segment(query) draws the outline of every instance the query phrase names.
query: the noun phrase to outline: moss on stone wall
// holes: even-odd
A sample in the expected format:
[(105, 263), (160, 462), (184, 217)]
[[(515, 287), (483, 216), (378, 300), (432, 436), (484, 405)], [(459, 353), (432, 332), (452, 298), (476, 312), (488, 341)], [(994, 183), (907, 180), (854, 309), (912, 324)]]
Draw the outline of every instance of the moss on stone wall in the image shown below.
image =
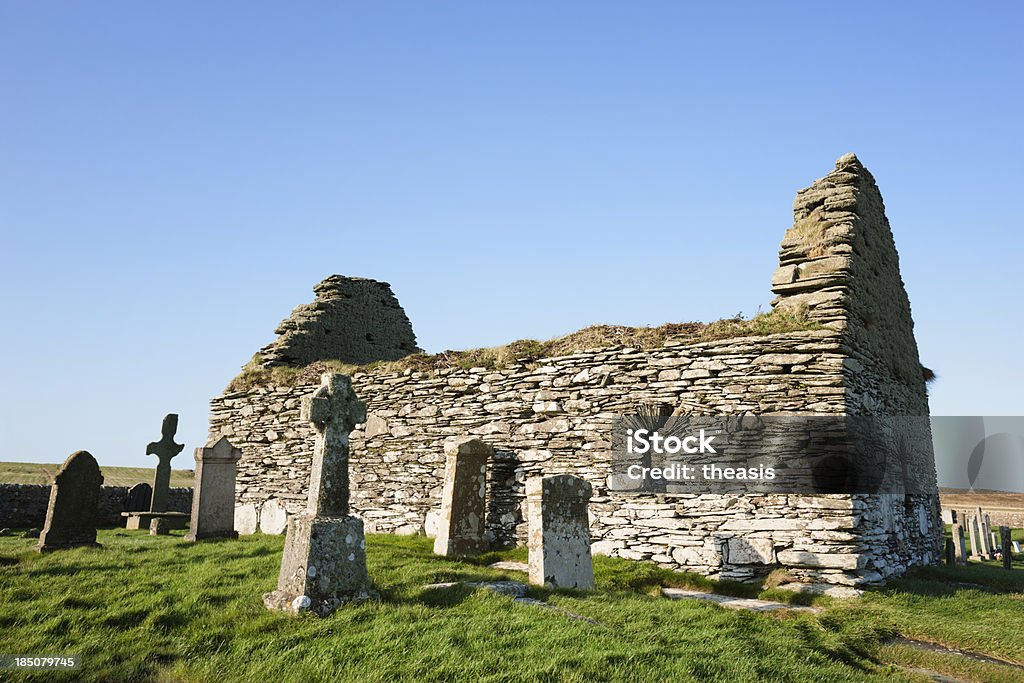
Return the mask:
[(564, 336), (544, 341), (524, 339), (500, 346), (457, 351), (449, 350), (434, 354), (416, 353), (397, 360), (355, 365), (336, 360), (317, 361), (300, 367), (280, 366), (267, 368), (258, 352), (226, 388), (227, 393), (243, 391), (259, 386), (294, 386), (317, 381), (321, 373), (331, 371), (352, 374), (375, 371), (430, 371), (453, 367), (499, 369), (516, 364), (527, 364), (545, 358), (565, 356), (591, 349), (626, 347), (641, 349), (659, 348), (669, 341), (695, 343), (747, 336), (761, 336), (796, 331), (820, 329), (820, 325), (807, 319), (803, 311), (775, 310), (747, 319), (738, 316), (709, 323), (670, 323), (656, 327), (636, 327), (609, 325), (593, 325)]

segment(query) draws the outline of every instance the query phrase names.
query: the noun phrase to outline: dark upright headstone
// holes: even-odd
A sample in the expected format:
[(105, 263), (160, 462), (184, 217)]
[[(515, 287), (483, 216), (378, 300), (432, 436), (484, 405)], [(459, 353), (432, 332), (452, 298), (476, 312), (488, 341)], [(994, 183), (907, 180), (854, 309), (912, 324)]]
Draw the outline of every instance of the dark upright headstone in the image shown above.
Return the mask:
[(126, 511), (131, 512), (138, 512), (149, 511), (152, 497), (152, 488), (150, 484), (146, 483), (140, 483), (131, 487), (127, 492)]
[(1001, 545), (1002, 562), (1003, 568), (1008, 570), (1012, 569), (1012, 552), (1011, 529), (1007, 526), (1000, 526), (999, 530)]
[(70, 456), (63, 464), (54, 478), (44, 526), (37, 549), (43, 552), (79, 546), (96, 545), (96, 524), (99, 495), (103, 480), (98, 464), (92, 455), (85, 451), (78, 451)]

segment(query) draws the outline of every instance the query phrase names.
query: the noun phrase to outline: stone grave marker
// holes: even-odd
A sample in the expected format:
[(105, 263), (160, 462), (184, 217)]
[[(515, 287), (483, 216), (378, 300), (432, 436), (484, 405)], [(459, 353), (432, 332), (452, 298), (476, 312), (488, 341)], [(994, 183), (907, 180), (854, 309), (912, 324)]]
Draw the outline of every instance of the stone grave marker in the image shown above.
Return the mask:
[(160, 513), (166, 512), (169, 494), (171, 469), (171, 459), (180, 453), (185, 445), (176, 443), (173, 439), (178, 425), (178, 414), (169, 414), (164, 417), (161, 430), (162, 436), (160, 440), (147, 445), (146, 455), (156, 455), (158, 459), (153, 487), (152, 501), (150, 511)]
[(979, 561), (984, 559), (980, 544), (979, 521), (978, 517), (972, 516), (969, 520), (969, 526), (968, 524), (971, 544), (971, 555), (972, 559)]
[(1001, 551), (1003, 568), (1008, 570), (1012, 569), (1011, 533), (1010, 527), (1006, 526), (1000, 526), (999, 531), (1001, 543)]
[(234, 511), (234, 529), (241, 535), (254, 535), (258, 528), (258, 512), (255, 505), (251, 503), (246, 503), (236, 507)]
[(211, 538), (237, 538), (238, 534), (234, 527), (234, 508), (236, 465), (241, 456), (241, 450), (230, 443), (226, 437), (221, 437), (217, 442), (195, 450), (195, 480), (189, 533), (184, 537), (187, 542)]
[(588, 505), (592, 492), (591, 484), (578, 477), (564, 474), (530, 479), (526, 485), (528, 521), (529, 575), (531, 584), (564, 588), (593, 589), (594, 583), (590, 541)]
[(54, 477), (44, 526), (39, 535), (38, 552), (46, 552), (80, 546), (95, 546), (97, 512), (100, 490), (104, 479), (95, 458), (87, 451), (78, 451), (67, 458)]
[(948, 537), (945, 541), (945, 563), (950, 566), (954, 565), (956, 563), (956, 559), (954, 547), (954, 540)]
[(956, 562), (960, 564), (967, 564), (967, 557), (965, 539), (963, 526), (959, 523), (953, 525), (952, 530), (952, 537), (954, 545), (954, 550)]
[(464, 438), (445, 445), (446, 465), (442, 496), (441, 513), (434, 545), (434, 553), (443, 556), (466, 556), (478, 554), (486, 550), (485, 528), (486, 514), (485, 499), (487, 464), (493, 456), (493, 448), (477, 438)]
[(170, 531), (170, 527), (166, 519), (157, 517), (151, 520), (150, 527), (150, 535), (169, 535)]
[(279, 535), (286, 532), (288, 517), (287, 511), (281, 503), (276, 499), (271, 498), (265, 501), (261, 508), (259, 516), (259, 528), (263, 534)]
[(132, 512), (149, 511), (152, 498), (152, 488), (150, 484), (146, 483), (140, 483), (131, 487), (127, 492), (126, 511)]
[(1012, 553), (1017, 553), (1021, 552), (1021, 547), (1018, 541), (1011, 541), (1012, 549)]
[(365, 545), (362, 520), (349, 514), (349, 434), (355, 425), (366, 420), (366, 405), (356, 397), (347, 375), (324, 373), (317, 391), (302, 401), (301, 416), (313, 425), (316, 437), (306, 511), (289, 519), (277, 590), (264, 595), (265, 607), (295, 612), (309, 611), (324, 617), (345, 602), (364, 600), (375, 596), (366, 568)]
[(190, 515), (182, 512), (168, 512), (167, 509), (170, 489), (171, 459), (182, 451), (184, 446), (174, 442), (173, 438), (178, 426), (178, 415), (169, 413), (163, 420), (161, 440), (147, 445), (146, 455), (157, 455), (158, 461), (155, 473), (150, 505), (148, 511), (129, 511), (122, 513), (126, 520), (126, 528), (131, 529), (147, 529), (151, 527), (152, 520), (158, 517), (166, 519), (170, 529), (185, 529)]

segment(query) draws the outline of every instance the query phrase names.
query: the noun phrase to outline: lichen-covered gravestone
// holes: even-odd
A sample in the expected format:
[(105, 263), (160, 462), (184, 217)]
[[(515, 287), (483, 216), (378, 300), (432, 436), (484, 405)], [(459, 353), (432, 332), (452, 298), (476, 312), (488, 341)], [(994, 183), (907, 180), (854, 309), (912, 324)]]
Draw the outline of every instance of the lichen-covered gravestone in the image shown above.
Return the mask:
[(78, 451), (70, 456), (63, 464), (54, 478), (44, 527), (39, 537), (38, 552), (45, 552), (79, 546), (96, 546), (96, 524), (98, 501), (103, 478), (96, 460), (87, 451)]
[(344, 602), (362, 600), (375, 596), (366, 568), (363, 521), (349, 514), (349, 434), (356, 424), (366, 420), (365, 404), (355, 396), (348, 376), (328, 373), (321, 376), (321, 384), (314, 394), (303, 401), (301, 415), (312, 424), (317, 433), (306, 512), (289, 518), (277, 590), (264, 595), (264, 604), (269, 608), (294, 612), (309, 611), (321, 616), (327, 615)]
[(443, 556), (466, 556), (478, 554), (486, 550), (485, 527), (485, 497), (487, 462), (493, 455), (493, 448), (477, 438), (465, 438), (445, 444), (446, 466), (442, 497), (442, 505), (438, 531), (434, 545), (434, 553)]
[(526, 485), (528, 516), (529, 579), (532, 584), (564, 588), (593, 589), (594, 581), (590, 542), (588, 506), (592, 491), (591, 485), (583, 479), (569, 474), (530, 479)]
[(211, 538), (237, 538), (238, 534), (234, 527), (234, 501), (236, 474), (236, 465), (241, 456), (241, 450), (230, 443), (226, 437), (221, 437), (217, 442), (195, 450), (195, 479), (190, 529), (184, 540), (193, 541)]

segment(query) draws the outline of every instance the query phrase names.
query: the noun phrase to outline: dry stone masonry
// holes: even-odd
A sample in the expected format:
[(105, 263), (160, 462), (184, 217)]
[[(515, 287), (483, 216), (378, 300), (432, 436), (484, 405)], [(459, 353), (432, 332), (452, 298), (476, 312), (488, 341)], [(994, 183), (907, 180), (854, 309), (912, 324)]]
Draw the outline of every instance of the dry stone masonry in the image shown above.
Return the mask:
[(87, 451), (79, 451), (68, 457), (54, 478), (44, 527), (39, 537), (38, 552), (46, 552), (80, 546), (96, 545), (96, 522), (99, 493), (104, 479), (95, 458)]
[(441, 506), (439, 526), (434, 545), (435, 554), (446, 556), (468, 556), (484, 552), (487, 548), (484, 525), (486, 516), (485, 502), (487, 470), (488, 461), (493, 457), (493, 449), (478, 438), (463, 438), (445, 445), (445, 476), (441, 498)]
[[(44, 523), (51, 491), (51, 485), (31, 484), (0, 484), (0, 527), (23, 528), (42, 527)], [(128, 502), (128, 488), (123, 486), (104, 486), (100, 490), (96, 523), (100, 527), (112, 527), (123, 526), (125, 519), (122, 514), (130, 509)], [(171, 510), (183, 512), (191, 508), (191, 488), (171, 488), (169, 497)], [(148, 498), (144, 510), (149, 508)]]
[[(609, 491), (610, 427), (614, 416), (644, 413), (704, 416), (805, 414), (928, 416), (928, 401), (907, 298), (899, 273), (898, 257), (875, 180), (853, 155), (845, 155), (831, 173), (796, 195), (793, 227), (785, 235), (773, 284), (778, 308), (803, 312), (821, 328), (701, 342), (673, 338), (653, 350), (611, 346), (556, 357), (513, 362), (499, 369), (453, 368), (426, 372), (377, 368), (353, 374), (352, 386), (367, 403), (367, 420), (352, 431), (351, 506), (373, 532), (416, 533), (441, 502), (445, 474), (444, 443), (462, 436), (479, 437), (495, 450), (488, 468), (486, 530), (488, 542), (500, 547), (527, 541), (525, 482), (536, 477), (568, 473), (586, 480), (593, 488), (590, 531), (594, 552), (703, 573), (713, 578), (749, 580), (782, 566), (800, 581), (846, 585), (875, 583), (913, 566), (942, 560), (942, 530), (931, 442), (927, 429), (901, 448), (910, 493), (836, 495), (628, 493)], [(210, 438), (228, 437), (242, 449), (236, 495), (237, 515), (249, 524), (271, 498), (294, 515), (303, 509), (316, 433), (300, 419), (300, 404), (317, 386), (260, 386), (219, 396), (211, 402)]]
[(530, 582), (537, 585), (590, 590), (594, 588), (594, 582), (589, 527), (588, 503), (592, 494), (592, 486), (581, 478), (570, 475), (556, 475), (547, 477), (538, 477), (528, 481), (526, 487), (529, 533), (528, 537)]
[(369, 279), (331, 275), (313, 288), (317, 299), (313, 303), (301, 305), (275, 329), (278, 339), (261, 350), (262, 364), (266, 367), (281, 365), (300, 366), (319, 360), (340, 360), (347, 363), (360, 364), (381, 360), (395, 360), (418, 350), (411, 324), (388, 283)]
[(302, 419), (312, 425), (316, 432), (316, 438), (306, 511), (289, 519), (277, 590), (264, 596), (264, 603), (268, 608), (295, 612), (310, 611), (319, 616), (326, 616), (344, 602), (368, 599), (374, 593), (367, 573), (363, 521), (349, 514), (349, 435), (354, 425), (366, 420), (365, 405), (354, 393), (348, 376), (327, 373), (323, 375), (320, 387), (302, 403)]
[(223, 437), (216, 442), (195, 450), (195, 483), (189, 533), (185, 537), (186, 542), (212, 538), (237, 538), (238, 534), (234, 529), (234, 496), (236, 476), (236, 465), (241, 456), (241, 451), (230, 443), (227, 438)]

